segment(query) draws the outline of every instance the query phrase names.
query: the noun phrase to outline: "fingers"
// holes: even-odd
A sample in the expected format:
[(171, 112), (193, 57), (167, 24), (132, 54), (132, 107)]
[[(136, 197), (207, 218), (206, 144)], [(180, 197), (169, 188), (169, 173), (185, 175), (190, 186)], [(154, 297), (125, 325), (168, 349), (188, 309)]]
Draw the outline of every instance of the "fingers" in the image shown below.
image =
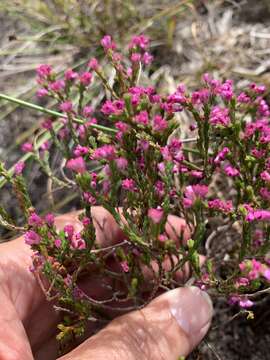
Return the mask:
[(206, 334), (210, 325), (213, 312), (212, 304), (208, 295), (195, 287), (188, 288), (179, 288), (166, 293), (158, 297), (142, 310), (133, 312), (118, 318), (113, 321), (105, 328), (96, 335), (86, 341), (68, 354), (58, 360), (84, 360), (89, 359), (102, 360), (109, 357), (113, 360), (176, 360), (181, 356), (187, 356)]

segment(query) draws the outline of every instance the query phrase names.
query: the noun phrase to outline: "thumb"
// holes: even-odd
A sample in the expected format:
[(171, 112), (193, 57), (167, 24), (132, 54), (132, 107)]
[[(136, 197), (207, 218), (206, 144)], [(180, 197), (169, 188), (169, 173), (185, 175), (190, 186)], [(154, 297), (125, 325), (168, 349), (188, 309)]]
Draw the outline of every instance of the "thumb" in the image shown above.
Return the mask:
[(63, 360), (84, 360), (88, 359), (103, 360), (109, 358), (113, 360), (177, 360), (181, 356), (187, 356), (206, 334), (210, 325), (213, 312), (212, 302), (206, 293), (195, 287), (186, 287), (172, 290), (156, 298), (147, 306), (141, 310), (136, 311), (129, 313), (114, 320), (105, 328), (95, 335), (87, 340), (70, 353), (60, 358)]

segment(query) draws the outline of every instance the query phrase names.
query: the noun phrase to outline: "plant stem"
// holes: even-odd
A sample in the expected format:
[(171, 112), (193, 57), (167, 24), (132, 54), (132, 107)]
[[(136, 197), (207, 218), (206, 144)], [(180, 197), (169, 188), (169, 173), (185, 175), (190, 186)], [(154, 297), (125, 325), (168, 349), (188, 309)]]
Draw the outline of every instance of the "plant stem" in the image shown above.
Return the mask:
[[(36, 110), (49, 115), (56, 117), (67, 117), (67, 115), (53, 110), (48, 109), (44, 107), (28, 102), (19, 99), (0, 93), (0, 99), (15, 103), (24, 107)], [(117, 131), (116, 129), (110, 128), (100, 125), (95, 124), (91, 124), (90, 126), (96, 129), (112, 133), (116, 133)], [(81, 124), (85, 124), (83, 120), (78, 118), (74, 118), (74, 121)]]

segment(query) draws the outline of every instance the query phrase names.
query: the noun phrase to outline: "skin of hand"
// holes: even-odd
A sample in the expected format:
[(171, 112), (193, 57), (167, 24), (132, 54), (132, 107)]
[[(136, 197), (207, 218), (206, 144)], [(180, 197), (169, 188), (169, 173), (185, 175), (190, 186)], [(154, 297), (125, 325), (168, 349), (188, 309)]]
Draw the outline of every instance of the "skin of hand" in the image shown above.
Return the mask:
[[(181, 356), (186, 356), (202, 340), (209, 328), (213, 312), (211, 301), (208, 295), (195, 287), (187, 287), (172, 290), (159, 296), (143, 309), (116, 318), (106, 327), (95, 335), (86, 340), (71, 352), (63, 356), (58, 360), (84, 360), (88, 359), (103, 360), (110, 356), (111, 360), (131, 360), (135, 359), (148, 360), (176, 360)], [(12, 241), (0, 244), (0, 360), (53, 360), (57, 358), (57, 346), (55, 338), (57, 324), (59, 319), (51, 303), (46, 300), (34, 274), (30, 272), (32, 250), (24, 243), (24, 239), (20, 237)], [(97, 241), (104, 246), (109, 246), (123, 240), (123, 234), (110, 214), (104, 209), (100, 207), (93, 207), (92, 214), (96, 230)], [(184, 221), (174, 216), (169, 216), (166, 230), (171, 238), (176, 240), (176, 234), (184, 233), (184, 238), (188, 239), (189, 233)], [(60, 230), (67, 224), (73, 224), (76, 230), (80, 231), (81, 225), (77, 217), (79, 213), (75, 212), (56, 217), (56, 225)]]

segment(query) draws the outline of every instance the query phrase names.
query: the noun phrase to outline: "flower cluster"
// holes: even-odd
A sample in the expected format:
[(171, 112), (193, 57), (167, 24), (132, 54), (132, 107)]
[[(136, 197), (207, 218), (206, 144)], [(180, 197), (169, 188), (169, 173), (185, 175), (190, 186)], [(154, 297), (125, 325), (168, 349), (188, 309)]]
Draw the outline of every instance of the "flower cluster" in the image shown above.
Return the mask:
[[(243, 307), (252, 305), (247, 294), (267, 286), (270, 271), (267, 261), (270, 236), (270, 213), (269, 209), (270, 191), (270, 111), (265, 99), (265, 87), (252, 84), (237, 95), (231, 80), (219, 81), (204, 73), (202, 80), (202, 88), (189, 93), (181, 83), (172, 94), (159, 94), (152, 86), (143, 86), (138, 83), (141, 66), (150, 64), (153, 59), (149, 52), (149, 39), (143, 35), (133, 37), (128, 47), (128, 57), (121, 54), (111, 36), (107, 35), (101, 41), (108, 62), (115, 72), (115, 85), (111, 86), (100, 63), (95, 59), (90, 60), (85, 71), (66, 70), (63, 79), (57, 79), (51, 65), (40, 65), (37, 71), (39, 86), (38, 97), (49, 96), (57, 100), (62, 115), (61, 119), (46, 119), (42, 126), (50, 135), (52, 143), (65, 159), (62, 178), (55, 177), (50, 169), (49, 148), (44, 148), (45, 155), (30, 142), (23, 144), (23, 151), (33, 153), (42, 168), (57, 186), (67, 186), (77, 190), (82, 203), (81, 224), (79, 231), (69, 224), (61, 232), (56, 228), (53, 215), (49, 214), (43, 218), (36, 214), (29, 201), (23, 206), (27, 219), (25, 240), (34, 250), (32, 272), (43, 273), (51, 285), (50, 291), (65, 310), (72, 313), (60, 337), (81, 334), (88, 319), (101, 320), (101, 309), (132, 308), (141, 307), (161, 290), (175, 287), (177, 273), (188, 263), (201, 285)], [(240, 230), (235, 254), (221, 276), (213, 269), (219, 269), (218, 255), (209, 260), (207, 269), (200, 269), (199, 253), (204, 251), (209, 231), (207, 226), (211, 217), (221, 222), (225, 220), (228, 228), (236, 224)], [(100, 205), (109, 212), (122, 231), (123, 241), (104, 248), (96, 241), (96, 226), (91, 210), (92, 205)], [(86, 274), (108, 288), (108, 281), (111, 281), (109, 298), (94, 299), (80, 287), (80, 282)], [(94, 80), (104, 84), (108, 95), (96, 109), (89, 104), (87, 95)], [(9, 179), (17, 189), (21, 201), (28, 199), (23, 182), (24, 163), (17, 163), (14, 176), (10, 178), (2, 168), (1, 174)], [(174, 115), (184, 111), (191, 118), (190, 139), (180, 138), (181, 126)], [(170, 225), (170, 214), (185, 219), (187, 232)], [(216, 191), (213, 182), (218, 177), (229, 183), (232, 191)], [(170, 259), (171, 268), (163, 266)], [(153, 275), (147, 278), (145, 269)]]

